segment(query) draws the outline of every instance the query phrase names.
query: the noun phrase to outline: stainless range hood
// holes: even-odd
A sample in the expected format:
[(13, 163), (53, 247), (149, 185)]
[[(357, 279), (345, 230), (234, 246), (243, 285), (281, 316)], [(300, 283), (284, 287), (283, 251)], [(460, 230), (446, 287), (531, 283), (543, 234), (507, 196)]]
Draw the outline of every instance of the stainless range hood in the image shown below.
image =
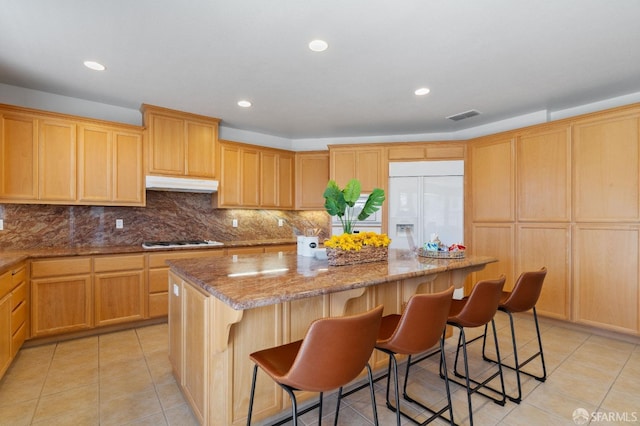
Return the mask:
[(146, 178), (146, 190), (152, 190), (182, 192), (209, 193), (217, 192), (218, 187), (218, 181), (214, 180), (187, 178), (149, 175)]

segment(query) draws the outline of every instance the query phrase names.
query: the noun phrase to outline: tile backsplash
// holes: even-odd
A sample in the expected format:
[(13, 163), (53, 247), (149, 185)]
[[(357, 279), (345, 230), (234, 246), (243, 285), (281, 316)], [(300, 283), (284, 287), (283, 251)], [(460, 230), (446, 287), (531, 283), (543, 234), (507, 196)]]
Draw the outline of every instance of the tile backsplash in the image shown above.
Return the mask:
[[(140, 244), (144, 241), (163, 240), (208, 239), (220, 241), (246, 241), (268, 239), (293, 239), (309, 228), (320, 228), (320, 239), (328, 238), (330, 234), (330, 218), (325, 211), (245, 210), (213, 209), (211, 194), (148, 191), (146, 207), (57, 206), (53, 205), (0, 204), (0, 219), (4, 219), (4, 230), (0, 231), (0, 249), (21, 249), (74, 246), (116, 246)], [(116, 229), (116, 219), (123, 219), (123, 229)], [(232, 227), (233, 218), (238, 220), (238, 228)], [(277, 226), (281, 218), (284, 226)]]

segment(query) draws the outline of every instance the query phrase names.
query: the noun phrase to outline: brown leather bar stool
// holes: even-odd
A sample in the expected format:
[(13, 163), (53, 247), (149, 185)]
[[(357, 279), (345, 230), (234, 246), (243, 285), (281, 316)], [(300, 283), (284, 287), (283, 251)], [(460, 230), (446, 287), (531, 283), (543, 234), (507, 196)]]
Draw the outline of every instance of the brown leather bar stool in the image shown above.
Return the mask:
[(258, 367), (262, 368), (270, 377), (288, 393), (291, 399), (293, 425), (297, 426), (298, 415), (296, 398), (294, 392), (298, 390), (315, 392), (319, 392), (319, 423), (321, 423), (323, 393), (330, 390), (339, 389), (335, 420), (337, 425), (343, 386), (355, 379), (366, 366), (367, 370), (375, 423), (378, 424), (372, 374), (368, 361), (373, 351), (381, 321), (383, 305), (358, 315), (317, 319), (311, 324), (303, 340), (255, 352), (249, 355), (254, 364), (247, 424), (251, 424), (256, 379)]
[[(547, 269), (543, 266), (540, 270), (531, 272), (523, 272), (519, 277), (512, 292), (503, 291), (499, 305), (498, 310), (506, 313), (509, 317), (514, 357), (514, 364), (513, 366), (502, 363), (502, 366), (516, 371), (518, 392), (516, 396), (507, 395), (509, 399), (516, 403), (520, 403), (522, 398), (521, 379), (520, 374), (525, 374), (543, 383), (546, 379), (546, 368), (537, 314), (535, 306), (541, 293), (543, 283), (547, 273)], [(514, 326), (513, 313), (524, 312), (532, 310), (537, 335), (538, 347), (538, 351), (523, 362), (519, 362), (517, 350), (515, 330)], [(521, 370), (521, 368), (539, 356), (540, 357), (542, 370), (542, 375), (536, 375)], [(488, 361), (497, 362), (496, 360), (490, 358), (485, 355), (485, 349), (487, 330), (486, 325), (483, 337), (483, 358)]]
[[(454, 326), (459, 329), (459, 334), (454, 365), (454, 372), (456, 376), (466, 379), (464, 384), (452, 379), (449, 380), (466, 387), (468, 403), (470, 425), (473, 425), (473, 413), (471, 395), (477, 393), (489, 398), (500, 405), (504, 405), (506, 401), (506, 396), (500, 355), (494, 319), (505, 282), (505, 276), (501, 275), (497, 280), (483, 280), (476, 283), (469, 297), (459, 300), (453, 300), (451, 306), (447, 324)], [(481, 382), (471, 379), (469, 373), (467, 347), (465, 328), (471, 328), (486, 326), (490, 321), (494, 332), (494, 339), (497, 359), (498, 371)], [(465, 372), (462, 376), (457, 370), (460, 348), (462, 348)], [(501, 390), (493, 389), (487, 384), (496, 377), (500, 377)], [(486, 393), (481, 392), (481, 388), (487, 388), (501, 396), (495, 397)], [(471, 388), (471, 381), (475, 386)]]
[[(411, 297), (402, 315), (395, 314), (383, 316), (377, 342), (375, 348), (389, 355), (389, 364), (387, 376), (386, 401), (387, 407), (396, 412), (397, 426), (401, 424), (401, 414), (415, 422), (421, 424), (401, 410), (400, 403), (398, 381), (398, 371), (396, 354), (409, 355), (407, 362), (403, 392), (404, 398), (416, 404), (433, 414), (423, 424), (428, 424), (440, 416), (453, 424), (453, 413), (448, 379), (445, 373), (445, 385), (448, 404), (444, 407), (436, 411), (407, 395), (407, 385), (412, 355), (422, 353), (430, 349), (439, 342), (440, 346), (441, 361), (445, 366), (446, 374), (446, 361), (444, 357), (444, 345), (445, 327), (452, 299), (454, 288), (450, 287), (447, 291), (433, 294), (418, 294)], [(392, 370), (395, 384), (395, 408), (389, 400), (391, 374)], [(442, 416), (448, 410), (450, 419)]]

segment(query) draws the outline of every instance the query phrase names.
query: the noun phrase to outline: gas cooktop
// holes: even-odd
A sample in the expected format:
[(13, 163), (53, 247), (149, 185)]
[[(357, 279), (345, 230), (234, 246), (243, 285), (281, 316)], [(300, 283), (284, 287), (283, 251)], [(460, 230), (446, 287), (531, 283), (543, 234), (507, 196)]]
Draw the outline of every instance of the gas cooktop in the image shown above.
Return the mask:
[(146, 249), (173, 248), (201, 247), (212, 247), (225, 245), (221, 242), (209, 240), (185, 240), (183, 241), (153, 241), (143, 242), (142, 247)]

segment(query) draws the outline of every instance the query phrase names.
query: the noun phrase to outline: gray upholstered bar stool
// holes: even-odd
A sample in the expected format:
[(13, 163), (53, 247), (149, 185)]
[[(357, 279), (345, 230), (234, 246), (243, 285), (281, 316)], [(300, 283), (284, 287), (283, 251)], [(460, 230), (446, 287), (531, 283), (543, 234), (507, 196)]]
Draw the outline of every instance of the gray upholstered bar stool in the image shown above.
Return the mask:
[[(387, 375), (386, 398), (387, 407), (396, 412), (397, 426), (401, 425), (401, 414), (414, 422), (424, 425), (440, 417), (453, 423), (453, 414), (449, 384), (446, 374), (446, 364), (444, 349), (445, 328), (453, 295), (454, 287), (440, 293), (428, 294), (416, 294), (410, 298), (402, 315), (394, 314), (383, 317), (377, 342), (375, 348), (389, 355), (389, 363)], [(441, 361), (445, 366), (445, 386), (448, 404), (440, 409), (431, 409), (407, 394), (407, 386), (412, 355), (419, 354), (429, 350), (439, 343), (440, 347)], [(401, 410), (400, 403), (398, 379), (398, 370), (396, 354), (409, 355), (407, 362), (403, 391), (404, 398), (418, 405), (433, 415), (424, 422), (419, 422)], [(389, 399), (391, 375), (392, 371), (395, 385), (395, 408), (391, 403)], [(449, 420), (442, 416), (448, 410)]]
[[(449, 379), (460, 385), (466, 387), (469, 413), (469, 423), (473, 426), (473, 413), (471, 396), (474, 392), (491, 399), (499, 405), (505, 405), (506, 399), (503, 374), (494, 318), (497, 311), (505, 281), (505, 276), (501, 275), (498, 279), (490, 280), (484, 280), (477, 282), (469, 296), (460, 300), (453, 300), (451, 306), (447, 323), (459, 329), (459, 335), (454, 364), (454, 374), (458, 377), (466, 379), (464, 383)], [(468, 362), (467, 343), (464, 329), (485, 326), (490, 322), (492, 324), (497, 360), (498, 371), (481, 381), (470, 378)], [(461, 347), (463, 352), (464, 370), (464, 375), (460, 374), (457, 369), (459, 354)], [(487, 384), (497, 376), (500, 380), (501, 390), (496, 390)], [(500, 396), (493, 396), (481, 391), (482, 388), (489, 389)], [(441, 363), (441, 372), (443, 368)]]
[(372, 374), (368, 361), (373, 351), (381, 321), (383, 306), (382, 305), (359, 315), (318, 319), (311, 324), (303, 340), (255, 352), (249, 355), (254, 364), (247, 424), (251, 423), (257, 373), (258, 367), (265, 371), (271, 378), (287, 392), (291, 399), (293, 425), (297, 426), (298, 414), (296, 397), (294, 391), (302, 391), (319, 392), (319, 423), (321, 425), (323, 393), (330, 390), (339, 389), (337, 406), (334, 424), (337, 425), (343, 386), (354, 380), (367, 367), (371, 400), (375, 424), (378, 424)]
[[(509, 318), (514, 357), (514, 365), (508, 365), (502, 362), (502, 366), (515, 371), (517, 380), (517, 396), (507, 395), (509, 399), (516, 403), (520, 403), (522, 398), (521, 373), (532, 377), (539, 381), (544, 382), (546, 379), (546, 369), (542, 344), (537, 314), (535, 306), (541, 293), (543, 283), (547, 273), (547, 269), (543, 266), (539, 271), (523, 272), (519, 277), (512, 292), (503, 291), (499, 305), (498, 310), (506, 313)], [(524, 312), (532, 310), (537, 337), (538, 347), (538, 351), (524, 361), (520, 362), (518, 356), (514, 323), (513, 313)], [(538, 375), (523, 371), (522, 367), (538, 357), (540, 358), (542, 374)], [(486, 325), (483, 337), (483, 358), (488, 361), (497, 362), (495, 359), (491, 359), (485, 354), (485, 350), (487, 331)]]

